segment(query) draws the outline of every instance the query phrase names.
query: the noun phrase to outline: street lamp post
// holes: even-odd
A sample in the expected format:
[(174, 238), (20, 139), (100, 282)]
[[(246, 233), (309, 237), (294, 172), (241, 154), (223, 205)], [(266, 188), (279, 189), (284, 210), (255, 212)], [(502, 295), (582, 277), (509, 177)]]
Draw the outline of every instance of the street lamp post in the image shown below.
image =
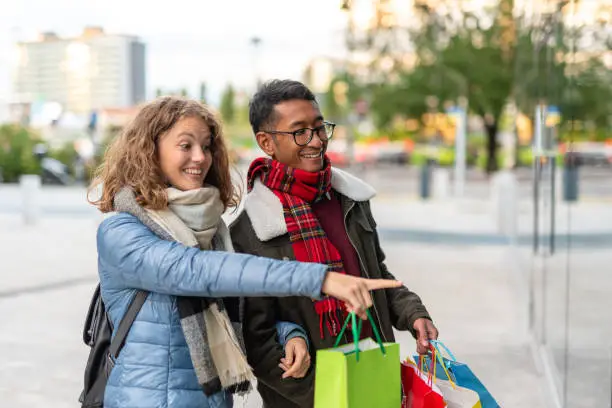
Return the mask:
[[(341, 110), (345, 127), (346, 127), (346, 149), (345, 153), (347, 166), (351, 168), (355, 162), (354, 151), (354, 138), (355, 138), (351, 114), (352, 108), (350, 98), (347, 98), (350, 85), (349, 85), (347, 80), (341, 85), (343, 89), (341, 93), (345, 94), (344, 101), (344, 105)], [(352, 0), (342, 0), (341, 6), (341, 10), (347, 13), (348, 18), (346, 31), (345, 32), (345, 42), (347, 49), (347, 53), (344, 66), (345, 74), (348, 80), (350, 73), (350, 66), (355, 45), (355, 36), (353, 18)], [(334, 93), (338, 93), (335, 89)]]
[(464, 196), (466, 173), (467, 140), (467, 120), (468, 116), (467, 112), (468, 106), (468, 101), (466, 97), (460, 97), (458, 101), (457, 114), (457, 121), (455, 137), (455, 163), (454, 186), (454, 193), (455, 197), (460, 198)]
[(262, 42), (261, 37), (254, 36), (249, 40), (253, 48), (254, 69), (255, 75), (255, 80), (256, 90), (260, 89), (261, 83), (261, 74), (259, 68), (259, 54), (260, 46)]

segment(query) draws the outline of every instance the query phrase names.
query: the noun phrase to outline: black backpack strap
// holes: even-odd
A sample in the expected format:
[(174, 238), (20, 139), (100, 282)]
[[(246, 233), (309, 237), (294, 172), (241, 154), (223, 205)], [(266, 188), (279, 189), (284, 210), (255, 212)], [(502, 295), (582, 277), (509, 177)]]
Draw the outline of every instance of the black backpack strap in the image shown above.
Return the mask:
[(99, 324), (101, 324), (100, 319), (100, 315), (104, 316), (105, 314), (104, 306), (101, 300), (100, 289), (100, 284), (98, 284), (91, 299), (83, 330), (83, 342), (90, 347), (92, 347), (94, 343), (94, 336), (98, 329)]
[(116, 332), (111, 341), (109, 351), (110, 356), (116, 359), (124, 344), (128, 333), (136, 317), (147, 298), (149, 292), (143, 291), (138, 291), (132, 300), (125, 314), (121, 320)]

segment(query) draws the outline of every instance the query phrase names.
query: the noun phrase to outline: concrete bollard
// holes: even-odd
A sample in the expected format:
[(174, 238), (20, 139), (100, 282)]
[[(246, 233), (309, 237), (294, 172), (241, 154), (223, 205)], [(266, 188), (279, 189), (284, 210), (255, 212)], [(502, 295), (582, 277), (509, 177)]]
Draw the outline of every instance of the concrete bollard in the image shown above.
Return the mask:
[(579, 171), (577, 166), (568, 165), (564, 167), (563, 172), (563, 197), (564, 201), (569, 202), (573, 202), (578, 201), (579, 197)]
[(518, 230), (518, 184), (515, 174), (510, 171), (502, 171), (492, 177), (491, 182), (491, 196), (493, 213), (498, 233), (513, 238), (517, 236)]
[(443, 168), (435, 168), (433, 172), (433, 197), (438, 200), (444, 200), (449, 198), (450, 194), (450, 173), (449, 169)]
[(20, 178), (20, 186), (22, 194), (22, 211), (24, 223), (30, 225), (36, 224), (40, 215), (40, 207), (39, 205), (40, 201), (41, 179), (39, 175), (22, 175)]
[(433, 168), (433, 161), (428, 159), (420, 168), (420, 173), (419, 194), (421, 199), (426, 200), (430, 198), (431, 192), (431, 186), (432, 182), (431, 179)]

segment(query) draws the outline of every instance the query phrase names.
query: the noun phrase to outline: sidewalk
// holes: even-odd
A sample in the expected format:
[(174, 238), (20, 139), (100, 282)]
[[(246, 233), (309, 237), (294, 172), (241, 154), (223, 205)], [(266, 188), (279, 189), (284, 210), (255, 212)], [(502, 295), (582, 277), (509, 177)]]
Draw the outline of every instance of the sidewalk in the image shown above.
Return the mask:
[[(534, 365), (526, 333), (526, 316), (519, 283), (508, 262), (508, 252), (502, 248), (473, 247), (458, 249), (454, 247), (392, 244), (386, 243), (384, 248), (388, 256), (387, 264), (390, 270), (409, 287), (421, 296), (428, 308), (440, 332), (440, 337), (460, 361), (467, 363), (483, 382), (502, 407), (522, 407), (545, 408), (543, 393), (540, 387), (541, 379)], [(406, 332), (397, 335), (404, 355), (412, 352), (414, 341)]]
[(33, 226), (24, 225), (19, 214), (10, 215), (0, 214), (0, 258), (2, 262), (2, 272), (0, 276), (0, 299), (17, 291), (52, 289), (57, 286), (64, 286), (68, 284), (77, 284), (83, 281), (94, 281), (97, 277), (96, 249), (95, 236), (97, 224), (101, 218), (100, 216), (75, 217), (71, 218), (61, 217), (42, 217), (37, 225)]
[[(496, 234), (496, 221), (494, 207), (490, 200), (472, 199), (468, 198), (460, 199), (435, 200), (423, 201), (416, 197), (391, 195), (380, 195), (372, 201), (372, 208), (386, 219), (394, 221), (388, 225), (398, 228), (407, 228), (460, 233), (483, 233)], [(604, 233), (612, 233), (612, 201), (600, 200), (602, 201), (586, 201), (570, 204), (563, 202), (556, 202), (557, 224), (557, 231), (561, 233), (567, 232), (571, 224), (571, 232), (575, 234)], [(529, 200), (521, 200), (518, 205), (518, 234), (530, 235), (533, 230), (533, 203)], [(541, 217), (550, 217), (547, 212)]]
[[(415, 193), (407, 194), (397, 186), (386, 190), (375, 184), (379, 192), (371, 205), (381, 218), (393, 220), (388, 227), (433, 231), (438, 232), (496, 234), (496, 214), (488, 193), (481, 197), (467, 194), (461, 199), (448, 198), (443, 200), (433, 198), (425, 201), (421, 200)], [(569, 232), (568, 222), (571, 222), (571, 232), (575, 234), (608, 233), (612, 234), (612, 197), (600, 197), (596, 199), (581, 198), (579, 202), (569, 204), (560, 200), (556, 200), (557, 224), (557, 231), (561, 233)], [(82, 187), (62, 187), (44, 186), (39, 197), (41, 215), (45, 217), (62, 218), (66, 217), (95, 218), (98, 214), (95, 208), (86, 201), (86, 189)], [(22, 203), (21, 192), (18, 185), (0, 185), (0, 218), (4, 215), (19, 216)], [(531, 195), (521, 197), (518, 204), (518, 234), (523, 235), (531, 235), (533, 228), (533, 207)], [(4, 228), (1, 218), (0, 228)], [(547, 211), (543, 216), (549, 216)], [(397, 179), (393, 183), (398, 184)]]
[[(23, 227), (19, 216), (3, 215), (0, 219), (0, 255), (3, 260), (3, 271), (0, 280), (0, 348), (13, 351), (0, 355), (0, 394), (7, 397), (3, 403), (14, 408), (38, 406), (61, 407), (74, 407), (81, 387), (82, 370), (89, 350), (81, 342), (82, 324), (96, 280), (95, 230), (99, 217), (61, 217), (43, 218), (37, 227)], [(520, 287), (508, 265), (506, 247), (426, 245), (386, 240), (383, 244), (389, 269), (408, 286), (421, 295), (441, 332), (441, 337), (460, 359), (468, 363), (504, 407), (544, 407), (539, 388), (539, 379), (534, 368), (525, 333), (525, 316), (521, 308)], [(396, 220), (385, 208), (375, 205), (376, 218), (381, 228), (395, 225)], [(414, 342), (407, 333), (397, 333), (403, 356), (411, 354), (415, 348)], [(245, 406), (252, 408), (260, 406), (258, 396), (249, 396)]]

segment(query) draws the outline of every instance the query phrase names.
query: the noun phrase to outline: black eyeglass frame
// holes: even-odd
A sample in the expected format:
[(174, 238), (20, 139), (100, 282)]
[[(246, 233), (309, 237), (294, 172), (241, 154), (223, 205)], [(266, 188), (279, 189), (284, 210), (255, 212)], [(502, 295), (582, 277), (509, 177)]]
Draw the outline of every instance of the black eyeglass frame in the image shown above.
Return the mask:
[[(304, 128), (293, 131), (284, 131), (266, 130), (262, 130), (262, 132), (272, 134), (288, 134), (293, 136), (294, 143), (299, 146), (303, 147), (308, 145), (312, 140), (316, 131), (318, 137), (323, 141), (328, 141), (332, 138), (336, 125), (335, 123), (324, 121), (322, 125), (314, 128)], [(299, 132), (305, 132), (310, 130), (310, 136), (305, 143), (298, 143), (297, 138), (305, 134)], [(327, 127), (331, 127), (331, 131), (327, 132), (325, 138), (321, 137), (320, 132)]]

